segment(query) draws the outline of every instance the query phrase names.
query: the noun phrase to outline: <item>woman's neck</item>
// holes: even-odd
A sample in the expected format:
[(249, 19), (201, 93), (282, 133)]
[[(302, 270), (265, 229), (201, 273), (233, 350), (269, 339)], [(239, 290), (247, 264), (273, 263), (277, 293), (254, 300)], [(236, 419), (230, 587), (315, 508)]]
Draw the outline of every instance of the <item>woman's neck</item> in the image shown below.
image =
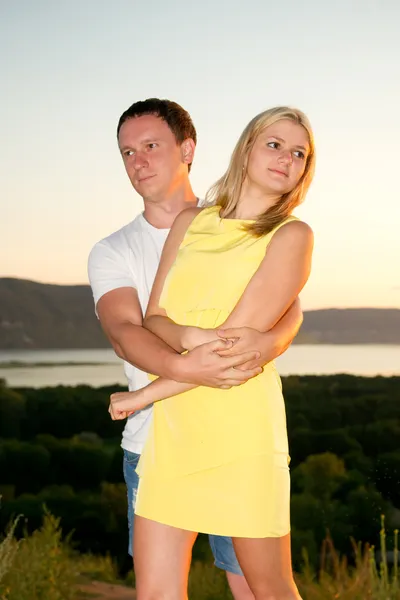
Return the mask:
[(281, 196), (276, 194), (268, 194), (263, 191), (254, 189), (244, 184), (239, 200), (231, 216), (233, 218), (249, 220), (255, 220), (259, 216), (267, 211), (270, 207), (275, 205)]

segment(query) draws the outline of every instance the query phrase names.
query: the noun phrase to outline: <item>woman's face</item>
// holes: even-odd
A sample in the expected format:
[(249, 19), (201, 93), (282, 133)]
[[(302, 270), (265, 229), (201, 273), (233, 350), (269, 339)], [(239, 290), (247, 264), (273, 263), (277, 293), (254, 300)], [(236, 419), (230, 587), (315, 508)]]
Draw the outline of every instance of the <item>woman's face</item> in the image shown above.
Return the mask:
[(292, 191), (303, 175), (310, 148), (308, 133), (302, 126), (288, 119), (281, 119), (262, 131), (256, 140), (249, 156), (246, 176), (247, 184), (263, 193), (282, 195)]

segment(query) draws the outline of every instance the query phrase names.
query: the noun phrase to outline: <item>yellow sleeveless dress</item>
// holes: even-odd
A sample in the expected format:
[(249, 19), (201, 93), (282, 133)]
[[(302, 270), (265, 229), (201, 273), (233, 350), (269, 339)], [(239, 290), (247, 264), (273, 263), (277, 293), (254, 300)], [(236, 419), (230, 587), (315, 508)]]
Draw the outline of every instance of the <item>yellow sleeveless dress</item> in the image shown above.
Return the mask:
[[(242, 385), (228, 390), (200, 387), (155, 404), (152, 425), (138, 468), (140, 479), (135, 512), (140, 516), (185, 530), (234, 537), (281, 537), (290, 531), (289, 505), (290, 487), (288, 446), (285, 409), (279, 376), (272, 361), (264, 369), (263, 373)], [(232, 311), (264, 257), (269, 242), (277, 229), (296, 217), (290, 217), (269, 234), (256, 238), (243, 229), (244, 220), (220, 219), (220, 207), (213, 206), (202, 210), (191, 223), (181, 245), (176, 259), (166, 279), (160, 302), (170, 318), (179, 324), (210, 328), (219, 327)]]

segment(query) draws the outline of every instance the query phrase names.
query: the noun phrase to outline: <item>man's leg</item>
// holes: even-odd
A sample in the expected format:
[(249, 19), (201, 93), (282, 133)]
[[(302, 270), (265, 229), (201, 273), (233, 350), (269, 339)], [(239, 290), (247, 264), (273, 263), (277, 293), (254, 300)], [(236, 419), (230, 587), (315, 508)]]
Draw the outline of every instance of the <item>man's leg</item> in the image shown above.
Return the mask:
[(134, 453), (124, 450), (123, 467), (124, 478), (127, 486), (127, 493), (128, 509), (127, 513), (128, 517), (128, 524), (129, 536), (128, 551), (129, 555), (133, 557), (133, 543), (134, 521), (134, 511), (136, 502), (136, 498), (139, 480), (136, 470), (137, 465), (140, 458), (139, 454)]
[(250, 589), (238, 563), (231, 538), (220, 536), (216, 536), (210, 535), (209, 538), (211, 547), (214, 557), (216, 566), (221, 569), (226, 571), (227, 579), (233, 596), (235, 600), (254, 600), (254, 596)]

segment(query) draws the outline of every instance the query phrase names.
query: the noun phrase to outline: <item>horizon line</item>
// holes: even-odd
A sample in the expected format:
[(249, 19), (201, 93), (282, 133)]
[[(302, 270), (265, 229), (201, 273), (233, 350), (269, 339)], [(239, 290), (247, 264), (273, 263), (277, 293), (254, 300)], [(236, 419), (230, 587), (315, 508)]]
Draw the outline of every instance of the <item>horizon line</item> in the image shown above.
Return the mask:
[[(369, 305), (367, 306), (330, 306), (326, 307), (312, 308), (304, 309), (303, 312), (330, 310), (392, 310), (400, 310), (400, 306), (373, 306)], [(42, 281), (33, 279), (28, 279), (15, 276), (10, 276), (6, 275), (4, 276), (0, 275), (0, 280), (9, 280), (24, 281), (30, 283), (42, 285), (56, 286), (61, 287), (89, 287), (90, 289), (90, 284), (88, 282), (84, 283), (63, 283)]]

